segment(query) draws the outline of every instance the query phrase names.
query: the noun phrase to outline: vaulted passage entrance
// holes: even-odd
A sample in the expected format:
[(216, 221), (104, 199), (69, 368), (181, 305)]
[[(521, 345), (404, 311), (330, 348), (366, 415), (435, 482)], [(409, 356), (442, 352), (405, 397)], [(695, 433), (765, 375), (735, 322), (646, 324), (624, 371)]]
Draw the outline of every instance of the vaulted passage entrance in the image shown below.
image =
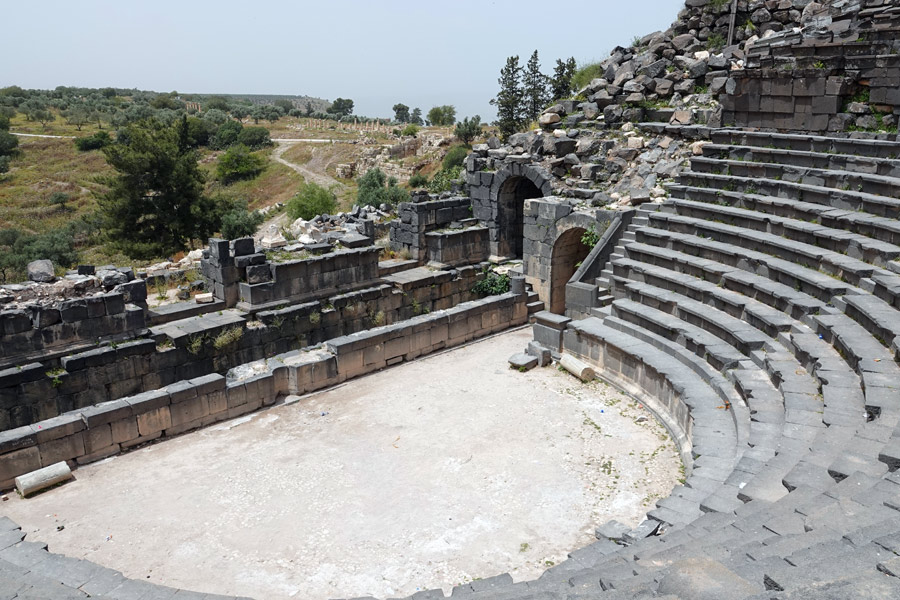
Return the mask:
[(566, 285), (577, 270), (581, 263), (590, 253), (591, 248), (580, 241), (586, 230), (583, 228), (575, 227), (566, 231), (559, 236), (554, 245), (551, 257), (550, 311), (557, 314), (565, 314), (566, 304)]
[(498, 209), (498, 224), (499, 228), (498, 237), (498, 253), (511, 258), (521, 258), (523, 254), (523, 218), (524, 200), (542, 197), (543, 193), (531, 180), (523, 176), (514, 176), (508, 178), (501, 186), (497, 197)]

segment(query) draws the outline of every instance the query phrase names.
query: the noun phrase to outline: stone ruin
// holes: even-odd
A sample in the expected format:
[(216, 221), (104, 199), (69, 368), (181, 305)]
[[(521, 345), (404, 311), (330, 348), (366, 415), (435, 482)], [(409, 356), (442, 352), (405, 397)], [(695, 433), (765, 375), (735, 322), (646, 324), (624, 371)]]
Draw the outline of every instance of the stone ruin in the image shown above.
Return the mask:
[[(215, 302), (147, 309), (132, 281), (63, 306), (3, 309), (0, 385), (0, 487), (9, 488), (16, 477), (66, 461), (71, 467), (273, 404), (279, 394), (301, 394), (531, 320), (535, 340), (517, 360), (526, 368), (554, 360), (591, 369), (650, 408), (679, 443), (687, 477), (633, 529), (615, 522), (598, 524), (595, 541), (532, 581), (514, 582), (509, 573), (454, 587), (453, 597), (504, 599), (651, 598), (900, 598), (900, 226), (900, 141), (896, 136), (900, 7), (884, 0), (782, 0), (722, 2), (689, 0), (671, 29), (644, 37), (636, 47), (616, 49), (581, 97), (549, 108), (539, 130), (476, 146), (466, 162), (465, 184), (457, 195), (413, 197), (389, 228), (390, 246), (410, 258), (383, 261), (376, 247), (334, 249), (319, 255), (265, 254), (250, 240), (212, 240), (200, 263)], [(6, 519), (0, 523), (0, 590), (40, 597), (189, 597), (185, 592), (125, 579), (108, 569), (47, 552)], [(509, 293), (479, 299), (470, 290), (491, 263), (504, 263), (513, 275)], [(273, 356), (272, 368), (242, 379), (227, 376), (231, 369)], [(415, 593), (416, 600), (444, 597), (440, 589)], [(122, 321), (127, 325), (98, 334), (98, 326)]]

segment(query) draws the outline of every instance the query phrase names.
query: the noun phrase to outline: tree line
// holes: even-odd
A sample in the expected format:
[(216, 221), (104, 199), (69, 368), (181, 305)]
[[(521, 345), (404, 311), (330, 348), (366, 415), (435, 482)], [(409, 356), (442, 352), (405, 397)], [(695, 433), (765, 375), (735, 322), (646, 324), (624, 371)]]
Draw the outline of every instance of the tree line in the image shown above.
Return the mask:
[(520, 65), (518, 55), (508, 57), (505, 65), (501, 70), (498, 81), (500, 88), (498, 95), (489, 102), (497, 107), (498, 117), (496, 123), (504, 139), (523, 128), (529, 122), (536, 121), (544, 109), (553, 102), (569, 97), (573, 91), (572, 82), (578, 67), (573, 56), (565, 60), (557, 59), (553, 74), (549, 76), (542, 73), (537, 49), (535, 50), (525, 66)]
[(397, 103), (391, 108), (394, 112), (394, 121), (419, 126), (453, 126), (456, 122), (456, 108), (452, 105), (447, 105), (435, 106), (431, 108), (423, 120), (421, 109), (417, 107), (410, 111), (410, 107), (402, 103)]

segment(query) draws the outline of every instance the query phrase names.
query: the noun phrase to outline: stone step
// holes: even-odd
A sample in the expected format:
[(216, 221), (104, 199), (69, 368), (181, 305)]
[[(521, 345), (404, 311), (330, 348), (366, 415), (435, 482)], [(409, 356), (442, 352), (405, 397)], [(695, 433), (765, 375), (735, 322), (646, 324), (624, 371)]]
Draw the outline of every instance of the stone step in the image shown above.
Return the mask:
[(628, 299), (620, 299), (613, 302), (613, 315), (663, 337), (675, 341), (698, 356), (706, 359), (715, 370), (720, 371), (737, 367), (741, 361), (748, 360), (748, 357), (715, 335), (699, 327), (670, 314)]
[(667, 200), (663, 207), (664, 211), (690, 217), (713, 221), (778, 236), (845, 255), (882, 268), (887, 268), (893, 260), (900, 258), (900, 246), (877, 240), (842, 229), (836, 229), (812, 222), (771, 215), (761, 212), (706, 202), (673, 197)]
[[(817, 271), (797, 265), (793, 262), (756, 251), (744, 249), (735, 245), (701, 238), (694, 235), (674, 232), (656, 228), (645, 228), (637, 231), (638, 240), (645, 247), (671, 248), (685, 256), (695, 256), (691, 264), (694, 268), (702, 268), (707, 272), (720, 271), (719, 276), (737, 269), (765, 276), (773, 281), (784, 284), (826, 303), (837, 296), (842, 296), (854, 290), (858, 293), (863, 293), (856, 288)], [(630, 244), (627, 248), (629, 253), (637, 251), (638, 245)]]
[(732, 129), (719, 129), (710, 131), (710, 139), (715, 143), (724, 145), (770, 147), (781, 149), (864, 156), (895, 159), (900, 156), (900, 143), (893, 141), (887, 141), (831, 137), (802, 134), (775, 133)]
[(667, 208), (677, 210), (678, 214), (663, 211), (651, 217), (650, 227), (690, 234), (777, 257), (844, 281), (867, 292), (874, 293), (890, 302), (895, 302), (900, 289), (900, 275), (888, 270), (831, 250), (822, 249), (814, 245), (794, 240), (775, 234), (683, 215), (682, 212), (689, 212), (694, 205), (685, 206), (689, 201), (670, 200)]
[[(819, 224), (832, 229), (852, 232), (856, 235), (896, 246), (900, 244), (900, 223), (895, 219), (883, 217), (862, 212), (837, 209), (825, 205), (776, 197), (710, 188), (680, 185), (670, 185), (668, 189), (673, 196), (690, 200), (730, 206), (747, 209), (755, 212)], [(852, 241), (847, 248), (848, 255), (860, 258), (865, 257), (853, 253), (857, 251)], [(866, 261), (876, 263), (873, 259)]]
[(598, 303), (600, 308), (605, 307), (611, 304), (614, 300), (614, 296), (604, 292), (598, 296)]
[(804, 167), (787, 164), (754, 162), (730, 159), (723, 159), (700, 156), (691, 158), (691, 171), (698, 173), (722, 174), (737, 177), (769, 179), (844, 190), (852, 190), (874, 195), (896, 197), (900, 182), (896, 177), (830, 169), (820, 169), (813, 167)]
[(764, 254), (784, 259), (812, 270), (821, 271), (833, 277), (842, 279), (853, 286), (860, 286), (861, 280), (871, 278), (876, 274), (891, 277), (896, 277), (891, 272), (845, 255), (778, 235), (749, 228), (710, 221), (681, 214), (682, 205), (676, 200), (672, 200), (670, 207), (675, 207), (676, 213), (659, 213), (650, 219), (650, 227), (689, 234), (752, 250)]
[[(658, 390), (658, 401), (664, 402), (670, 395), (664, 390), (669, 386), (679, 390), (677, 401), (679, 408), (671, 411), (684, 432), (685, 418), (689, 415), (692, 422), (690, 429), (692, 454), (727, 462), (735, 459), (737, 441), (733, 418), (727, 410), (723, 410), (719, 396), (703, 379), (661, 350), (607, 326), (599, 319), (592, 317), (570, 323), (565, 339), (566, 350), (603, 368), (604, 377), (615, 383)], [(641, 381), (628, 381), (638, 363), (644, 365), (640, 372)], [(719, 469), (721, 477), (727, 477), (728, 469)]]
[[(680, 281), (707, 296), (715, 286), (732, 292), (717, 294), (719, 301), (728, 304), (731, 308), (723, 308), (734, 314), (743, 316), (749, 304), (745, 298), (760, 300), (751, 316), (777, 331), (785, 330), (790, 323), (776, 313), (781, 312), (790, 317), (798, 319), (805, 315), (822, 311), (825, 306), (824, 302), (797, 288), (799, 284), (793, 281), (788, 285), (739, 268), (697, 256), (702, 251), (706, 250), (705, 245), (698, 248), (685, 245), (678, 246), (679, 250), (668, 250), (665, 246), (666, 239), (656, 230), (648, 230), (645, 238), (649, 243), (639, 242), (629, 245), (627, 255), (635, 260), (690, 276)], [(760, 304), (771, 306), (770, 310), (763, 309)], [(716, 256), (711, 252), (706, 252), (706, 256)], [(696, 283), (697, 278), (706, 283)], [(717, 251), (720, 243), (712, 248)], [(682, 248), (692, 252), (681, 252)], [(652, 275), (658, 274), (650, 269)], [(769, 332), (774, 337), (777, 333)]]
[(532, 302), (526, 303), (527, 310), (529, 315), (545, 310), (544, 302), (539, 301)]
[(702, 147), (703, 156), (713, 159), (729, 159), (754, 163), (765, 163), (826, 170), (848, 171), (860, 174), (878, 175), (890, 177), (900, 177), (900, 159), (881, 158), (865, 156), (816, 152), (753, 146), (736, 146), (711, 143)]
[(849, 189), (847, 190), (771, 179), (743, 177), (684, 171), (677, 178), (678, 183), (686, 185), (782, 197), (794, 200), (816, 203), (833, 208), (855, 211), (862, 211), (872, 214), (896, 219), (900, 213), (900, 200), (885, 196), (876, 195)]

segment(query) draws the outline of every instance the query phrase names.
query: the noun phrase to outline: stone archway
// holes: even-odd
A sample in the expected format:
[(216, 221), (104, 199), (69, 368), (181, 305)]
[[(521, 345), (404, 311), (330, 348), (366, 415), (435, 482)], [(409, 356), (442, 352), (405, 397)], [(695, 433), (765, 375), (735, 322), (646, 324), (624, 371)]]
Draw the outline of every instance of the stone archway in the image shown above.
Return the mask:
[(591, 248), (581, 242), (581, 238), (587, 230), (581, 227), (573, 227), (563, 232), (557, 239), (554, 244), (551, 255), (550, 282), (550, 311), (557, 314), (566, 314), (566, 285), (578, 269), (579, 264), (590, 254)]
[(499, 241), (506, 243), (505, 255), (516, 258), (522, 257), (523, 251), (523, 232), (524, 200), (542, 197), (543, 195), (537, 186), (525, 177), (518, 176), (508, 178), (500, 188), (497, 199), (498, 211)]
[(491, 235), (492, 255), (502, 258), (523, 258), (523, 232), (524, 202), (529, 199), (544, 197), (551, 193), (549, 180), (541, 169), (532, 166), (513, 163), (495, 175), (491, 188), (493, 225)]

